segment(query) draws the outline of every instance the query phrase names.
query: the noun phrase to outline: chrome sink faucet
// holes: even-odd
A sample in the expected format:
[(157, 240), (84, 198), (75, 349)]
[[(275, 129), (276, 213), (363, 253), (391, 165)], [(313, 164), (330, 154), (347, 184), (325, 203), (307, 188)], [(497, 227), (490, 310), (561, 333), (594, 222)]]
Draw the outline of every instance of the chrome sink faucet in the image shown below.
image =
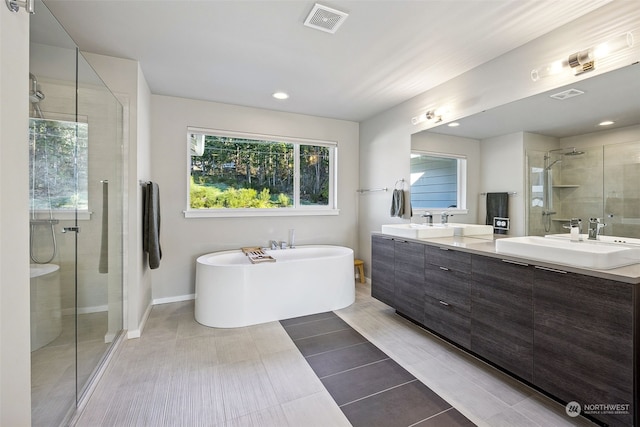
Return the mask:
[(425, 212), (422, 216), (425, 220), (425, 225), (432, 225), (433, 223), (433, 215), (429, 212)]
[(441, 214), (441, 224), (447, 224), (448, 222), (448, 217), (452, 215), (447, 212), (448, 211), (443, 211)]
[(582, 223), (581, 219), (577, 218), (571, 218), (568, 226), (563, 224), (563, 228), (567, 228), (570, 229), (571, 239), (571, 241), (578, 241), (582, 240), (580, 236), (582, 230), (581, 229)]
[(601, 230), (606, 224), (602, 223), (600, 218), (590, 218), (589, 220), (588, 239), (591, 240), (599, 240), (599, 235), (600, 237)]

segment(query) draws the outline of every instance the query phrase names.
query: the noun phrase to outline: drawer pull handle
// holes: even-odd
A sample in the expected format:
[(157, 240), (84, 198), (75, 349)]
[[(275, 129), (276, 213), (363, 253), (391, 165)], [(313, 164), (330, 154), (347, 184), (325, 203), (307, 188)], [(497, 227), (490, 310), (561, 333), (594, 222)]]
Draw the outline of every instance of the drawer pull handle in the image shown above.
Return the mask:
[(438, 268), (444, 271), (449, 271), (449, 268), (443, 267), (441, 266)]
[(554, 269), (546, 267), (539, 266), (535, 266), (536, 269), (552, 272), (557, 273), (566, 274), (567, 272), (562, 270)]
[(439, 303), (443, 305), (448, 307), (449, 306), (451, 305), (449, 304), (448, 303), (441, 300), (439, 300)]
[(529, 266), (529, 264), (521, 262), (514, 261), (505, 259), (502, 259), (501, 261), (506, 263), (523, 266)]

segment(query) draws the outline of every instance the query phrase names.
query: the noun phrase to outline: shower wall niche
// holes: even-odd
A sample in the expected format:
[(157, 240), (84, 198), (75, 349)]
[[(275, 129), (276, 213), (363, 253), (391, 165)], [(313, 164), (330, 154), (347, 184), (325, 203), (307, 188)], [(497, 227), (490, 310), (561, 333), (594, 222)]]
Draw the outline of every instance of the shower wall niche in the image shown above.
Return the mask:
[(527, 211), (528, 235), (540, 235), (564, 233), (570, 232), (567, 227), (571, 218), (578, 218), (582, 220), (582, 232), (586, 235), (589, 218), (600, 218), (606, 225), (603, 230), (603, 234), (608, 235), (640, 238), (640, 165), (640, 141), (580, 148), (581, 155), (566, 155), (566, 151), (542, 151), (528, 150), (526, 158), (527, 166)]

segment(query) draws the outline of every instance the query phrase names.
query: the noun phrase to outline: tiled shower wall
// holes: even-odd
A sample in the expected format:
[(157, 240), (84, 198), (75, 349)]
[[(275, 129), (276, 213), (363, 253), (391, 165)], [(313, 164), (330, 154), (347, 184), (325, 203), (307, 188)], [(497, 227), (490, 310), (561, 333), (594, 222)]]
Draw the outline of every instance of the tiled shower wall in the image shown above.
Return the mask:
[[(562, 159), (552, 167), (554, 189), (553, 210), (557, 212), (552, 218), (550, 231), (545, 231), (542, 213), (546, 208), (542, 206), (534, 206), (532, 194), (530, 189), (527, 207), (529, 224), (527, 229), (529, 235), (539, 235), (569, 232), (563, 226), (572, 218), (582, 218), (582, 232), (586, 234), (589, 218), (593, 217), (600, 218), (606, 225), (603, 230), (603, 234), (610, 235), (640, 238), (640, 151), (640, 141), (579, 149), (585, 153), (577, 156), (554, 156), (554, 159)], [(544, 168), (544, 152), (532, 151), (527, 153), (527, 157), (529, 172), (533, 167)], [(532, 186), (532, 173), (527, 176), (529, 190)]]

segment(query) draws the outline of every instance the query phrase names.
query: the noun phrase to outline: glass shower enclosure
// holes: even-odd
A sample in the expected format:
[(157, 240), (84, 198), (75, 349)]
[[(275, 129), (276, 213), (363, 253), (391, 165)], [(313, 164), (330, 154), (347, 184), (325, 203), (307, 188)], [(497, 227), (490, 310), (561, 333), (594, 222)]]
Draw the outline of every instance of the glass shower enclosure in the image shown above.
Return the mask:
[(31, 15), (29, 92), (30, 108), (29, 132), (30, 198), (31, 322), (32, 426), (67, 425), (123, 330), (123, 237), (123, 108), (83, 57), (74, 43), (42, 2), (37, 2), (35, 15)]
[(606, 235), (625, 237), (640, 238), (640, 146), (640, 141), (629, 142), (575, 149), (572, 147), (544, 152), (529, 150), (526, 157), (527, 167), (527, 235), (557, 234), (570, 232), (567, 227), (572, 217), (582, 219), (582, 233), (587, 234), (588, 222), (590, 218), (599, 218), (606, 224), (602, 231)]

